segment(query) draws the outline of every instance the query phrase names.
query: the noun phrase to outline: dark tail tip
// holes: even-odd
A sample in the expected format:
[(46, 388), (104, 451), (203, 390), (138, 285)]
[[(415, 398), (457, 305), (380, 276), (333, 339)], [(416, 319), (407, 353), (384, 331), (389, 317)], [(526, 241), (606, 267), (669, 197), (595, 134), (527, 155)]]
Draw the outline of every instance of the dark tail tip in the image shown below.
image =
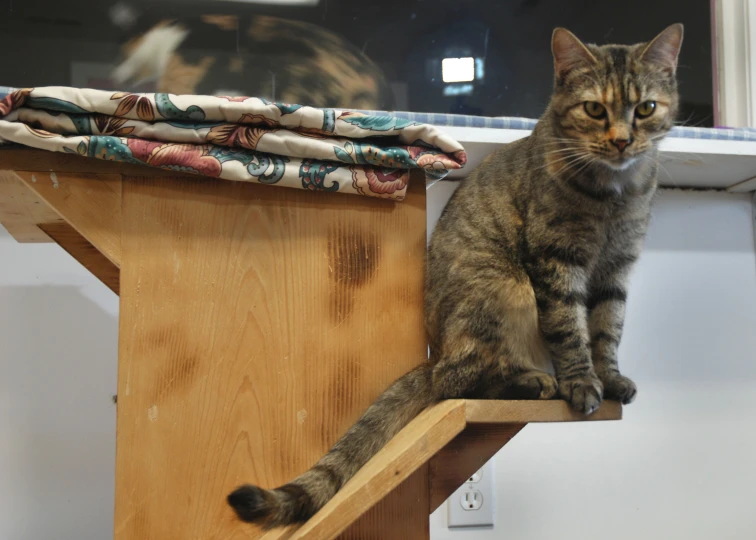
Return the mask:
[(227, 503), (233, 508), (240, 519), (246, 522), (266, 522), (269, 518), (274, 509), (271, 503), (270, 497), (266, 491), (258, 487), (250, 485), (246, 485), (238, 488), (227, 496)]

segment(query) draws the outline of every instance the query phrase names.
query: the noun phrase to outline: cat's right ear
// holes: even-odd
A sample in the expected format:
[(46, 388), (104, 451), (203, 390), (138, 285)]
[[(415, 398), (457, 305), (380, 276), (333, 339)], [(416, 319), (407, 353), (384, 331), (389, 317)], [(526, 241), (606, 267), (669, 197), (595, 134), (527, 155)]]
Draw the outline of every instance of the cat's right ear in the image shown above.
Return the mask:
[(569, 31), (564, 28), (556, 28), (553, 33), (552, 38), (552, 51), (554, 59), (555, 74), (560, 79), (569, 72), (577, 68), (585, 66), (589, 66), (597, 63), (597, 59), (577, 37)]
[(671, 73), (675, 72), (682, 43), (684, 30), (683, 25), (678, 23), (672, 25), (667, 28), (646, 46), (641, 54), (641, 58), (662, 68)]

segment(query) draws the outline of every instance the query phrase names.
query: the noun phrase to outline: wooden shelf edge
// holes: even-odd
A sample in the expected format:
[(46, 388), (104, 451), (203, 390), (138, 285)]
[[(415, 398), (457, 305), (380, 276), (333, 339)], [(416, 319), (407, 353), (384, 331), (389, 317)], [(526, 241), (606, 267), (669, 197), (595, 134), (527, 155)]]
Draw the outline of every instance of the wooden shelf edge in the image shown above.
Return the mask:
[[(529, 422), (559, 422), (613, 420), (621, 420), (622, 408), (618, 402), (607, 401), (590, 418), (576, 413), (564, 401), (503, 401), (481, 400), (447, 400), (425, 410), (398, 434), (352, 478), (321, 511), (300, 527), (290, 527), (269, 532), (263, 538), (325, 540), (335, 538), (417, 470), (438, 455), (447, 457), (456, 450), (453, 441), (462, 441), (465, 437), (458, 439), (465, 430), (472, 430), (466, 437), (490, 439), (472, 460), (487, 459)], [(491, 437), (481, 436), (480, 429), (496, 431)], [(448, 491), (449, 485), (444, 485), (443, 491)]]
[(465, 400), (466, 420), (468, 424), (506, 424), (510, 423), (521, 424), (534, 422), (539, 423), (560, 422), (597, 421), (622, 420), (622, 405), (614, 401), (605, 401), (598, 410), (588, 417), (573, 410), (565, 401), (557, 400), (544, 401), (494, 400)]
[(50, 151), (18, 146), (0, 148), (0, 170), (18, 172), (53, 171), (57, 173), (101, 173), (143, 176), (175, 176), (176, 172), (143, 165), (97, 159), (68, 153)]

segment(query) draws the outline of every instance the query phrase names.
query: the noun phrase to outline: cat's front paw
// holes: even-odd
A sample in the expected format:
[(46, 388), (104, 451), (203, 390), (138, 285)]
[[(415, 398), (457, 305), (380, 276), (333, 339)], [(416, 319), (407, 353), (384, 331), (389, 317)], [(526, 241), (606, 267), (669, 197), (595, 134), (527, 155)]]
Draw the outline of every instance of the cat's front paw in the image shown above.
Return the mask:
[(591, 373), (584, 376), (561, 380), (559, 384), (559, 392), (561, 397), (570, 403), (573, 409), (588, 416), (598, 409), (602, 402), (603, 390), (603, 386), (601, 380)]
[(637, 393), (637, 388), (634, 382), (630, 379), (617, 373), (598, 374), (604, 386), (604, 397), (607, 399), (620, 401), (623, 404), (629, 404), (634, 400)]

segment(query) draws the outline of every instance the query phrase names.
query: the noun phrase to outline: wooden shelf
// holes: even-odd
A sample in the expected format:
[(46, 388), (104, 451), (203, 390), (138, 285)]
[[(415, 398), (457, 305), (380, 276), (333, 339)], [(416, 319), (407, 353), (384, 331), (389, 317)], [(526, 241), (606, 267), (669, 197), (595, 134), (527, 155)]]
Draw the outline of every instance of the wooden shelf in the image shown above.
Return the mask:
[[(661, 143), (662, 164), (663, 168), (660, 173), (660, 184), (667, 187), (682, 187), (724, 189), (735, 191), (756, 191), (756, 141), (739, 141), (696, 139), (668, 137)], [(468, 163), (464, 169), (451, 172), (448, 178), (455, 179), (462, 178), (471, 172), (487, 156), (495, 150), (507, 144), (530, 135), (530, 130), (521, 130), (445, 126), (441, 128), (464, 146), (468, 154)]]
[(264, 539), (294, 539), (325, 540), (335, 538), (363, 514), (379, 502), (420, 467), (430, 462), (430, 513), (434, 510), (476, 470), (490, 458), (529, 422), (563, 422), (617, 420), (622, 419), (622, 406), (616, 402), (605, 402), (590, 418), (575, 412), (563, 401), (514, 401), (448, 400), (426, 410), (409, 424), (358, 472), (321, 511), (301, 527), (291, 527), (269, 532)]
[(464, 403), (466, 422), (470, 424), (551, 423), (585, 421), (605, 421), (622, 419), (622, 407), (620, 403), (612, 401), (604, 402), (600, 408), (591, 416), (587, 417), (571, 409), (565, 401), (501, 401), (479, 400), (460, 400)]

